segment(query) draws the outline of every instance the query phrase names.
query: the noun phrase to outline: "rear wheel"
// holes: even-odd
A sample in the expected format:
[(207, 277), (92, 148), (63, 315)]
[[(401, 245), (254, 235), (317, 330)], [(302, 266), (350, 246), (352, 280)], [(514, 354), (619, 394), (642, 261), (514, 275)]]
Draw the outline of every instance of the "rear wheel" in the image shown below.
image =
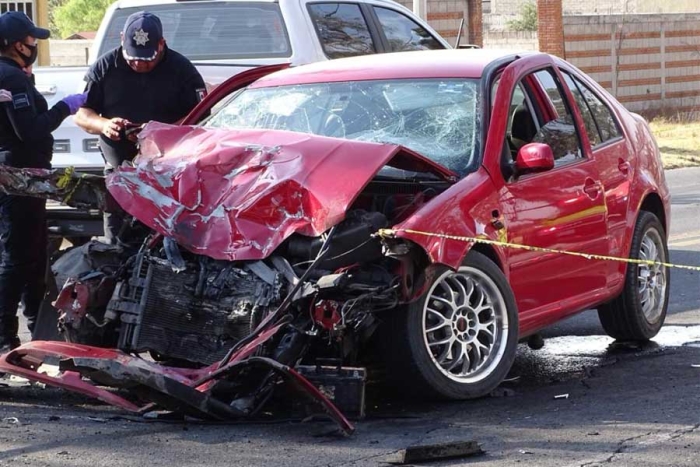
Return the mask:
[(390, 342), (388, 371), (394, 382), (400, 385), (402, 391), (408, 390), (416, 395), (455, 399), (468, 399), (488, 394), (504, 379), (512, 364), (516, 352), (518, 333), (518, 317), (514, 297), (504, 275), (492, 261), (476, 251), (471, 251), (458, 271), (444, 270), (436, 275), (426, 294), (418, 301), (394, 312), (388, 323), (385, 343)]
[[(623, 291), (616, 299), (599, 307), (598, 312), (602, 326), (608, 335), (616, 339), (629, 340), (648, 340), (658, 333), (665, 319), (668, 303), (670, 277), (668, 268), (660, 264), (628, 264)], [(654, 214), (642, 210), (637, 220), (631, 244), (630, 258), (654, 261), (658, 263), (668, 262), (668, 251), (666, 237), (663, 226)]]

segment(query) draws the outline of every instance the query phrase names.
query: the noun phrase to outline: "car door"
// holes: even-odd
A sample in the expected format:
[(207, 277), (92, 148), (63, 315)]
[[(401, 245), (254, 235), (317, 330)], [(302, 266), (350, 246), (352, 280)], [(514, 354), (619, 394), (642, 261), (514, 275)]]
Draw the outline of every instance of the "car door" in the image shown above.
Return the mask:
[[(553, 168), (545, 172), (519, 174), (503, 170), (504, 182), (500, 197), (507, 240), (512, 243), (582, 253), (603, 255), (608, 253), (605, 199), (596, 163), (590, 156), (590, 150), (581, 136), (580, 122), (573, 109), (574, 104), (567, 93), (555, 68), (551, 65), (520, 72), (512, 85), (502, 82), (496, 93), (495, 106), (506, 106), (508, 115), (504, 131), (499, 135), (488, 135), (500, 139), (506, 157), (516, 157), (520, 148), (530, 143), (542, 143), (550, 146), (555, 159)], [(510, 280), (521, 315), (523, 329), (544, 326), (566, 314), (580, 310), (584, 303), (593, 301), (604, 291), (606, 283), (606, 265), (600, 261), (560, 254), (509, 248), (507, 252)]]
[[(621, 127), (610, 107), (600, 95), (580, 76), (572, 70), (560, 69), (565, 82), (576, 102), (582, 118), (591, 147), (592, 155), (597, 164), (604, 190), (608, 217), (608, 225), (610, 241), (610, 255), (624, 257), (629, 253), (625, 249), (625, 237), (626, 233), (630, 186), (632, 178), (632, 166), (627, 141), (625, 141)], [(608, 262), (611, 274), (609, 287), (613, 287), (624, 280), (624, 270), (619, 263)]]

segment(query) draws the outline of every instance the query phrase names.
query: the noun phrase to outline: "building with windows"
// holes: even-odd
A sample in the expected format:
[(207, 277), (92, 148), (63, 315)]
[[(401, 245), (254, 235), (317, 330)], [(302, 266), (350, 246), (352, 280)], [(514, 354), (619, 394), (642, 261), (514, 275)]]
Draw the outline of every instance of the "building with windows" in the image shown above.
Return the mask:
[[(27, 14), (39, 27), (48, 28), (49, 19), (48, 14), (48, 0), (0, 0), (0, 13), (11, 11), (21, 11)], [(38, 65), (44, 66), (49, 64), (49, 45), (48, 41), (39, 41)]]

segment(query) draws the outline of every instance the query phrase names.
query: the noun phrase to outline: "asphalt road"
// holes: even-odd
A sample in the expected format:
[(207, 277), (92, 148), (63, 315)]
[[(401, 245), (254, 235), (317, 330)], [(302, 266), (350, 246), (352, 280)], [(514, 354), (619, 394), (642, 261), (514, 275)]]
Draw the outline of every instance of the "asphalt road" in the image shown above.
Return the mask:
[[(333, 426), (323, 422), (219, 425), (145, 422), (123, 419), (122, 412), (52, 388), (0, 387), (0, 465), (40, 465), (51, 466), (216, 465), (326, 466), (384, 465), (389, 456), (411, 445), (472, 440), (479, 442), (486, 453), (478, 457), (439, 462), (430, 465), (514, 466), (518, 465), (559, 466), (633, 465), (638, 466), (695, 466), (700, 464), (700, 369), (691, 365), (700, 364), (700, 286), (697, 273), (673, 270), (670, 311), (666, 326), (652, 344), (642, 347), (619, 346), (604, 335), (594, 312), (585, 312), (546, 331), (546, 347), (534, 352), (522, 344), (511, 375), (517, 380), (506, 384), (492, 397), (460, 403), (392, 403), (381, 395), (373, 395), (369, 418), (357, 424), (357, 433), (347, 439), (336, 435)], [(685, 169), (666, 173), (673, 195), (671, 242), (671, 261), (700, 266), (700, 169)]]

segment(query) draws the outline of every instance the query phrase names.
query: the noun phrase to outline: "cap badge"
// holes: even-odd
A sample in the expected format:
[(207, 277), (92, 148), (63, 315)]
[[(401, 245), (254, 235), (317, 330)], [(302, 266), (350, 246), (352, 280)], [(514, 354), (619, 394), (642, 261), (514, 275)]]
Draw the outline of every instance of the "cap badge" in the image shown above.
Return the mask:
[(143, 29), (139, 29), (135, 31), (133, 38), (136, 44), (140, 46), (144, 46), (149, 42), (149, 38), (148, 37), (149, 33), (144, 31)]

